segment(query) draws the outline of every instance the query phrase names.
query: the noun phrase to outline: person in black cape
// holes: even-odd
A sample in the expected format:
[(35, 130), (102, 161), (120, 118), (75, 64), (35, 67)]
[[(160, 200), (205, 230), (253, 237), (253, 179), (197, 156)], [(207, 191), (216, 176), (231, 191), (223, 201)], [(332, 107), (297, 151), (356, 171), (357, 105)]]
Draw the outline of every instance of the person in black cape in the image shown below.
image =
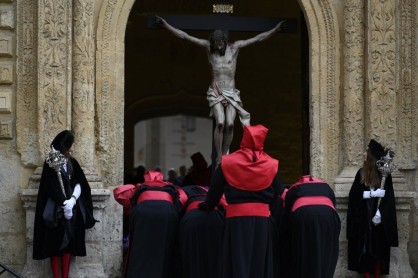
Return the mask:
[[(167, 181), (163, 180), (163, 173), (156, 171), (147, 171), (144, 176), (144, 183), (135, 185), (133, 193), (130, 199), (130, 208), (131, 206), (130, 219), (129, 246), (125, 269), (124, 277), (133, 278), (170, 278), (179, 277), (179, 261), (177, 249), (178, 247), (178, 227), (180, 218), (179, 214), (182, 205), (177, 187)], [(125, 198), (131, 195), (130, 190), (125, 197), (116, 198), (117, 201), (122, 204), (120, 198)]]
[(240, 149), (228, 155), (222, 156), (221, 163), (215, 171), (205, 203), (200, 203), (199, 208), (206, 210), (212, 210), (218, 203), (224, 192), (227, 201), (225, 226), (223, 242), (222, 260), (222, 277), (229, 278), (269, 278), (273, 277), (272, 223), (270, 215), (270, 207), (277, 199), (280, 188), (279, 161), (270, 157), (263, 149), (268, 129), (261, 125), (245, 126), (243, 130), (243, 137), (240, 145)]
[(182, 216), (179, 227), (179, 241), (181, 264), (181, 278), (220, 278), (220, 257), (225, 218), (224, 212), (226, 204), (225, 200), (221, 199), (220, 204), (213, 210), (209, 212), (198, 209), (198, 205), (206, 199), (208, 186), (193, 185), (182, 187), (188, 197), (187, 201), (182, 209)]
[[(74, 137), (71, 131), (65, 129), (55, 137), (50, 146), (55, 149), (54, 153), (62, 155), (59, 168), (54, 169), (47, 163), (48, 159), (44, 162), (37, 198), (34, 225), (33, 250), (33, 259), (40, 260), (50, 258), (52, 274), (54, 278), (60, 277), (60, 261), (62, 277), (68, 277), (71, 256), (86, 256), (85, 230), (93, 227), (96, 221), (93, 216), (93, 207), (90, 187), (83, 171), (77, 160), (70, 155), (74, 148)], [(57, 173), (57, 169), (61, 175), (62, 187)], [(52, 214), (52, 218), (46, 216)]]
[(309, 175), (304, 175), (285, 192), (282, 220), (280, 227), (281, 231), (280, 239), (281, 249), (281, 273), (282, 277), (319, 278), (333, 278), (336, 267), (339, 253), (339, 238), (341, 227), (341, 223), (340, 218), (335, 208), (336, 203), (335, 194), (329, 185), (324, 181)]
[[(385, 178), (384, 189), (380, 188), (382, 179), (382, 175), (378, 170), (377, 161), (386, 156), (390, 150), (385, 148), (379, 143), (373, 139), (369, 142), (364, 159), (364, 166), (358, 170), (349, 193), (346, 236), (348, 241), (348, 269), (360, 273), (364, 273), (364, 277), (378, 277), (389, 274), (390, 254), (390, 247), (398, 247), (398, 233), (395, 200), (392, 178), (390, 174)], [(379, 221), (376, 221), (376, 215), (380, 217)], [(379, 207), (378, 206), (379, 199), (381, 199)]]

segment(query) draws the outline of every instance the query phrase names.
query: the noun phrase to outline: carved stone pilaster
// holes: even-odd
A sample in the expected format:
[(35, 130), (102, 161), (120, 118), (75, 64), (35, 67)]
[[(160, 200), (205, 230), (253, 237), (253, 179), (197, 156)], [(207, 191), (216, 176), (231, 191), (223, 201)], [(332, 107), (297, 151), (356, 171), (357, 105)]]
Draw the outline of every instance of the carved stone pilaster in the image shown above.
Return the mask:
[(344, 29), (345, 33), (344, 40), (345, 40), (343, 53), (344, 57), (344, 105), (343, 109), (344, 113), (344, 126), (342, 139), (344, 160), (344, 167), (359, 167), (362, 160), (362, 155), (364, 151), (364, 77), (364, 48), (365, 36), (364, 25), (365, 21), (364, 14), (364, 9), (365, 5), (363, 0), (346, 0), (344, 10)]
[(418, 3), (414, 0), (398, 0), (398, 7), (397, 14), (399, 23), (397, 36), (399, 59), (399, 66), (397, 69), (399, 84), (397, 91), (397, 101), (399, 105), (397, 112), (398, 121), (397, 119), (397, 163), (399, 168), (404, 169), (416, 169), (417, 165), (417, 133), (413, 131), (417, 129), (417, 106), (416, 85), (417, 74), (416, 67), (417, 63), (416, 40), (417, 12), (416, 7)]
[(96, 118), (97, 152), (98, 160), (101, 166), (103, 180), (104, 184), (108, 184), (113, 185), (123, 180), (123, 162), (124, 114), (121, 110), (124, 106), (124, 92), (123, 65), (120, 61), (124, 61), (124, 45), (123, 43), (124, 33), (119, 32), (126, 27), (125, 18), (129, 16), (131, 0), (122, 2), (117, 0), (105, 0), (101, 6), (101, 17), (98, 23), (99, 27), (98, 32), (96, 60), (97, 67), (96, 72), (96, 106), (97, 120)]
[(315, 81), (311, 83), (310, 94), (310, 135), (311, 139), (310, 146), (311, 150), (310, 157), (310, 164), (311, 174), (326, 180), (332, 180), (337, 175), (339, 170), (338, 159), (338, 142), (340, 131), (339, 127), (340, 109), (340, 74), (339, 76), (340, 65), (339, 40), (340, 36), (335, 12), (330, 4), (330, 1), (317, 1), (301, 0), (299, 1), (305, 12), (305, 18), (309, 18), (307, 22), (310, 33), (311, 59), (311, 65), (310, 80)]
[(396, 49), (396, 5), (395, 0), (388, 0), (384, 1), (376, 0), (368, 0), (368, 20), (367, 24), (368, 28), (368, 82), (367, 86), (368, 92), (366, 103), (367, 124), (366, 131), (369, 138), (375, 138), (382, 143), (396, 150), (396, 138), (397, 124), (396, 119), (397, 115), (396, 110), (397, 106), (396, 93), (396, 64), (397, 60)]
[(94, 93), (95, 75), (94, 71), (95, 57), (95, 43), (94, 18), (95, 0), (77, 0), (73, 2), (74, 13), (73, 11), (73, 101), (72, 130), (74, 131), (75, 139), (79, 148), (76, 148), (74, 154), (82, 165), (90, 171), (94, 173), (95, 165), (94, 161), (95, 153), (94, 114), (95, 100)]
[(38, 89), (38, 127), (41, 155), (46, 153), (49, 145), (57, 133), (66, 128), (71, 128), (71, 71), (67, 69), (71, 68), (71, 33), (72, 1), (62, 0), (38, 0)]
[(37, 23), (37, 5), (31, 0), (21, 0), (16, 2), (17, 8), (17, 59), (16, 76), (17, 82), (16, 107), (16, 116), (19, 121), (16, 121), (17, 145), (17, 149), (20, 154), (23, 165), (36, 166), (40, 164), (41, 159), (41, 155), (39, 151), (39, 138), (37, 130), (38, 109), (37, 106), (37, 92), (37, 73), (36, 69), (37, 57), (37, 35), (36, 31)]

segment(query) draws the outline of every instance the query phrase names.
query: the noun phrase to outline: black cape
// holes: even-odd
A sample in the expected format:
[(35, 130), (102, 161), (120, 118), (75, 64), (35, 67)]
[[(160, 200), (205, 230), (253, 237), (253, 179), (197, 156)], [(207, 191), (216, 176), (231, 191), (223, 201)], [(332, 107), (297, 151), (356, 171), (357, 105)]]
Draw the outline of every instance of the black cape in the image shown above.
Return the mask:
[[(37, 198), (34, 226), (33, 251), (33, 259), (39, 260), (65, 253), (69, 253), (74, 256), (86, 256), (85, 235), (85, 229), (92, 228), (96, 221), (93, 216), (93, 208), (91, 194), (91, 190), (83, 171), (77, 160), (71, 157), (70, 162), (73, 173), (70, 178), (62, 168), (61, 172), (62, 178), (67, 197), (65, 197), (61, 189), (56, 171), (45, 162), (43, 168)], [(69, 220), (62, 218), (56, 228), (49, 228), (45, 223), (43, 216), (44, 209), (49, 198), (53, 200), (57, 205), (62, 205), (65, 200), (70, 198), (77, 183), (79, 183), (81, 188), (81, 194), (73, 209), (73, 217)]]
[(371, 221), (377, 210), (377, 202), (378, 198), (363, 199), (363, 191), (370, 191), (371, 188), (361, 183), (361, 174), (362, 168), (357, 173), (349, 194), (349, 198), (347, 216), (347, 227), (346, 234), (348, 242), (348, 269), (361, 273), (368, 272), (373, 273), (374, 262), (379, 259), (381, 266), (381, 274), (385, 275), (389, 274), (390, 252), (390, 247), (398, 247), (398, 235), (395, 199), (391, 174), (386, 178), (385, 185), (385, 195), (381, 200), (379, 208), (381, 215), (382, 223), (376, 226)]
[[(176, 253), (178, 245), (178, 235), (179, 213), (181, 206), (176, 188), (172, 185), (160, 186), (149, 186), (144, 184), (137, 189), (132, 199), (132, 208), (130, 218), (129, 248), (125, 272), (125, 277), (146, 278), (167, 278), (178, 277), (178, 259), (178, 253)], [(147, 200), (136, 204), (136, 201), (141, 194), (147, 190), (154, 191), (162, 191), (166, 192), (172, 196), (173, 203), (160, 200)]]
[[(241, 217), (236, 217), (226, 218), (223, 242), (222, 259), (222, 277), (229, 278), (269, 278), (273, 277), (273, 224), (270, 217), (246, 216)], [(280, 177), (278, 172), (273, 180), (272, 184), (265, 189), (257, 191), (251, 191), (241, 190), (234, 187), (227, 183), (222, 171), (222, 165), (219, 165), (214, 174), (208, 194), (206, 202), (208, 209), (213, 209), (218, 203), (223, 193), (224, 193), (228, 204), (239, 203), (257, 202), (271, 204), (276, 200), (280, 189), (279, 188)]]
[(332, 208), (326, 205), (308, 205), (302, 206), (292, 212), (292, 208), (296, 200), (301, 197), (316, 196), (323, 196), (329, 198), (335, 207), (336, 202), (333, 190), (325, 183), (308, 183), (291, 187), (287, 193), (285, 199), (285, 205), (282, 217), (280, 243), (282, 244), (281, 255), (281, 276), (285, 277), (316, 278), (333, 278), (338, 259), (339, 249), (339, 237), (341, 226), (340, 219), (336, 211)]
[(180, 252), (182, 271), (182, 278), (220, 278), (220, 256), (222, 244), (222, 239), (224, 227), (224, 210), (220, 207), (211, 211), (206, 211), (198, 209), (194, 209), (187, 211), (188, 207), (195, 202), (204, 201), (208, 192), (201, 186), (186, 186), (181, 188), (186, 192), (188, 199), (183, 209), (182, 218), (180, 222), (179, 233)]

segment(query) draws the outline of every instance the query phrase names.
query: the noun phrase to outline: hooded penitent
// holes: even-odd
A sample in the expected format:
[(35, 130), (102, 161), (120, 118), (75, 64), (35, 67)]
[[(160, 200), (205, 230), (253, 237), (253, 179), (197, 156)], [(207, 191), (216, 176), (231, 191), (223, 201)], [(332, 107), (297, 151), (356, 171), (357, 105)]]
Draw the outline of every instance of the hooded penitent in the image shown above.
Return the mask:
[(228, 183), (237, 188), (244, 190), (261, 190), (267, 188), (272, 182), (278, 171), (279, 161), (270, 157), (268, 154), (263, 151), (264, 147), (264, 143), (268, 130), (267, 128), (262, 125), (258, 125), (254, 126), (245, 126), (243, 130), (243, 137), (240, 145), (240, 149), (233, 153), (222, 157), (222, 167), (224, 175)]
[(143, 184), (145, 185), (152, 186), (161, 186), (170, 185), (171, 183), (172, 182), (164, 181), (162, 172), (156, 171), (146, 171), (145, 175), (144, 173), (144, 178), (145, 180)]

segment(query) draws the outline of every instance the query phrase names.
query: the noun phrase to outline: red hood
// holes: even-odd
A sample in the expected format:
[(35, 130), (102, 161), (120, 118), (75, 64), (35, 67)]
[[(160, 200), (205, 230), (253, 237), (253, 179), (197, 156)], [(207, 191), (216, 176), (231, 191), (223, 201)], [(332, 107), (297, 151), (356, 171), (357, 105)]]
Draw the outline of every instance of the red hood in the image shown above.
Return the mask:
[(268, 154), (263, 151), (264, 143), (268, 130), (267, 128), (262, 125), (258, 125), (254, 126), (245, 126), (243, 132), (243, 137), (240, 145), (241, 149), (229, 155), (223, 156), (221, 164), (224, 176), (229, 184), (239, 189), (253, 191), (261, 190), (267, 188), (272, 182), (277, 173), (278, 169), (279, 161), (270, 157)]
[(142, 184), (142, 185), (155, 186), (161, 186), (170, 185), (173, 183), (166, 181), (163, 180), (163, 175), (161, 172), (157, 171), (148, 171), (144, 174), (144, 178), (145, 180)]

